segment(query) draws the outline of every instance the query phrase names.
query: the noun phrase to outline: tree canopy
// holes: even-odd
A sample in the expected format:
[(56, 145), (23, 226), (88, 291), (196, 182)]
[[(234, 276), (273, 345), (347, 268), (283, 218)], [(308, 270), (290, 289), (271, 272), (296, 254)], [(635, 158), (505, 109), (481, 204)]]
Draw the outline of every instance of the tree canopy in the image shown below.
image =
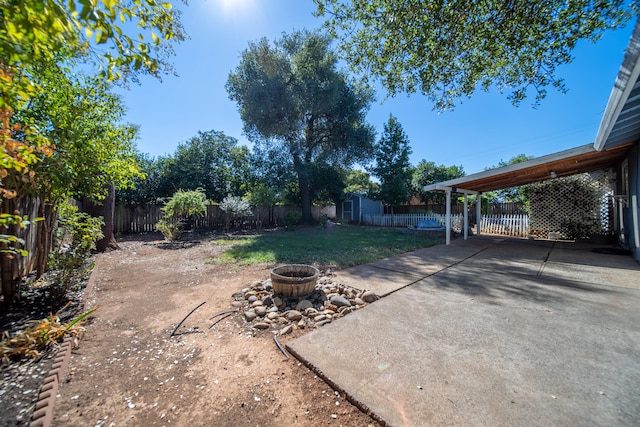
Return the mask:
[(624, 0), (537, 0), (490, 1), (388, 0), (361, 1), (357, 0), (314, 0), (317, 5), (316, 16), (327, 16), (325, 25), (333, 36), (339, 39), (341, 52), (355, 72), (379, 79), (392, 96), (400, 92), (414, 93), (419, 91), (430, 99), (438, 110), (450, 109), (480, 88), (487, 91), (492, 87), (508, 92), (508, 96), (516, 106), (531, 93), (535, 94), (536, 104), (546, 96), (548, 86), (565, 91), (563, 79), (557, 73), (558, 66), (572, 62), (572, 50), (580, 40), (597, 41), (604, 31), (624, 24), (633, 12)]
[(330, 48), (330, 39), (324, 35), (301, 31), (286, 35), (272, 44), (266, 39), (250, 43), (248, 48), (242, 53), (240, 65), (230, 73), (226, 86), (230, 99), (236, 101), (244, 124), (244, 132), (260, 151), (287, 153), (287, 162), (297, 178), (305, 223), (311, 221), (311, 208), (314, 176), (335, 167), (347, 168), (356, 163), (368, 161), (373, 152), (374, 130), (364, 119), (373, 97), (371, 92), (347, 80), (346, 76), (337, 69), (337, 59)]
[(412, 191), (411, 184), (412, 168), (409, 158), (411, 151), (410, 144), (407, 136), (404, 132), (401, 125), (392, 114), (384, 125), (384, 130), (378, 143), (375, 155), (375, 165), (372, 169), (374, 175), (380, 179), (380, 185), (376, 195), (376, 198), (393, 207), (406, 203), (410, 199)]
[(219, 202), (229, 194), (239, 196), (243, 192), (241, 188), (250, 178), (249, 152), (247, 146), (238, 146), (238, 140), (219, 131), (212, 130), (205, 132), (201, 131), (195, 136), (178, 146), (174, 154), (161, 160), (161, 179), (158, 188), (160, 197), (168, 197), (180, 189), (189, 190), (203, 189), (208, 199)]
[(423, 189), (424, 186), (449, 180), (461, 177), (465, 175), (465, 173), (462, 166), (455, 166), (436, 165), (436, 163), (431, 161), (427, 161), (423, 159), (419, 163), (415, 169), (412, 180), (414, 190), (422, 202), (426, 203), (431, 202), (444, 202), (444, 195), (436, 192), (425, 192)]
[[(493, 192), (493, 201), (520, 204), (525, 206), (528, 202), (528, 198), (526, 192), (526, 186), (522, 186), (518, 187), (513, 187)], [(501, 159), (498, 165), (487, 169), (492, 169), (512, 165), (534, 159), (536, 157), (523, 154), (519, 154), (506, 161)]]

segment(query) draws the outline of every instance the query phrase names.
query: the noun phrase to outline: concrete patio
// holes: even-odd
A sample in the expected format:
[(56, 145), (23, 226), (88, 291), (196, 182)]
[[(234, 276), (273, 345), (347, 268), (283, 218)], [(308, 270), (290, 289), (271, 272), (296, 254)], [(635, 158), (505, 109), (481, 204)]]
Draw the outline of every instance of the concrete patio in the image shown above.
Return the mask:
[(289, 343), (289, 350), (349, 398), (385, 424), (396, 426), (454, 425), (639, 425), (640, 417), (640, 266), (629, 256), (594, 253), (590, 244), (477, 237), (456, 240), (449, 246), (442, 245), (338, 272), (339, 281), (384, 295), (382, 299), (337, 321)]

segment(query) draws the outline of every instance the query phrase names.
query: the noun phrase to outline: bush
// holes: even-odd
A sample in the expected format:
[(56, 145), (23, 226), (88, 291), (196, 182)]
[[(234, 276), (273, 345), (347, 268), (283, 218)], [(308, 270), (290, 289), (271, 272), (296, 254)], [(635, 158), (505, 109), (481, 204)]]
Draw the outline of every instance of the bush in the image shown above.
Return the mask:
[(156, 230), (162, 233), (166, 240), (171, 241), (177, 240), (181, 234), (180, 226), (179, 222), (173, 219), (166, 220), (162, 219), (156, 223)]
[(63, 298), (71, 285), (71, 279), (96, 247), (95, 242), (103, 238), (102, 228), (104, 220), (100, 217), (96, 218), (78, 211), (78, 207), (63, 201), (58, 207), (58, 215), (57, 226), (54, 236), (54, 250), (49, 257), (49, 267), (54, 270), (51, 286), (53, 298)]
[(285, 226), (290, 227), (296, 225), (300, 223), (302, 219), (302, 215), (301, 212), (297, 211), (290, 211), (284, 216)]
[(240, 197), (230, 196), (225, 197), (220, 205), (221, 210), (225, 211), (226, 217), (226, 229), (228, 229), (231, 222), (232, 221), (238, 218), (249, 216), (253, 216), (249, 202)]
[(189, 191), (179, 190), (173, 195), (162, 209), (165, 217), (156, 224), (156, 229), (162, 233), (166, 240), (170, 241), (177, 240), (180, 236), (183, 230), (188, 230), (192, 228), (192, 223), (195, 218), (206, 214), (207, 199), (203, 189)]

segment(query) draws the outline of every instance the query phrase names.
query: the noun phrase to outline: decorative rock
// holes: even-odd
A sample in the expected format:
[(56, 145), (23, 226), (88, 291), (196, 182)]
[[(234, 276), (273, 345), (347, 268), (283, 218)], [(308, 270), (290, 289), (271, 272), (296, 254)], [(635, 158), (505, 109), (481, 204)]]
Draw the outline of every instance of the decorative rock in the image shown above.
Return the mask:
[(260, 300), (256, 300), (252, 302), (251, 301), (251, 306), (254, 307), (263, 306), (263, 302)]
[(368, 303), (371, 303), (377, 300), (379, 298), (378, 297), (374, 292), (370, 291), (367, 291), (363, 293), (361, 297), (362, 299), (363, 300)]
[(268, 308), (267, 312), (271, 313), (275, 312), (276, 313), (279, 311), (277, 307), (273, 306), (272, 306)]
[(295, 308), (296, 311), (300, 311), (301, 312), (309, 308), (313, 308), (313, 304), (308, 300), (306, 299), (302, 299), (304, 300), (299, 301)]
[(250, 310), (244, 312), (244, 316), (247, 322), (250, 322), (254, 320), (257, 316), (255, 312)]
[(283, 306), (284, 304), (281, 298), (276, 296), (274, 297), (273, 298), (273, 304), (277, 307), (279, 308)]
[(261, 288), (263, 287), (263, 283), (260, 281), (254, 281), (250, 286), (252, 289)]
[(356, 308), (352, 306), (344, 306), (339, 309), (339, 313), (345, 315), (355, 310)]
[(267, 313), (267, 318), (271, 320), (274, 320), (280, 317), (279, 313), (275, 312), (271, 312)]
[(240, 301), (234, 301), (230, 304), (235, 308), (240, 308), (244, 306), (244, 302)]
[(289, 310), (285, 315), (286, 319), (290, 321), (296, 321), (302, 319), (302, 313), (296, 310)]
[(312, 319), (316, 322), (320, 322), (327, 319), (329, 317), (325, 314), (321, 314), (316, 316)]
[(304, 315), (310, 317), (312, 317), (318, 314), (319, 312), (315, 308), (311, 307), (308, 308), (304, 310)]
[(249, 303), (254, 303), (252, 302), (258, 301), (258, 299), (256, 295), (251, 295), (247, 298), (246, 298)]
[(272, 306), (273, 304), (273, 300), (271, 296), (267, 295), (262, 298), (262, 303), (266, 306)]
[(327, 319), (316, 323), (315, 326), (317, 328), (319, 328), (329, 323), (331, 323), (331, 320), (329, 319)]
[(304, 329), (306, 325), (305, 321), (306, 320), (302, 319), (297, 323), (297, 327), (300, 329)]
[(270, 326), (270, 324), (265, 322), (257, 322), (259, 323), (255, 323), (253, 326), (254, 329), (268, 329)]
[(353, 300), (356, 306), (357, 305), (364, 305), (365, 303), (361, 298), (357, 298), (357, 297)]
[(350, 307), (351, 303), (345, 298), (339, 295), (335, 295), (330, 298), (331, 303), (337, 307), (341, 307), (345, 306)]
[(283, 328), (279, 331), (279, 335), (286, 335), (294, 331), (294, 327), (293, 325), (289, 325)]
[(255, 314), (260, 317), (264, 317), (266, 315), (267, 311), (265, 307), (263, 306), (258, 306), (256, 307), (255, 308)]
[(237, 292), (232, 295), (233, 298), (244, 298), (244, 293), (242, 292)]

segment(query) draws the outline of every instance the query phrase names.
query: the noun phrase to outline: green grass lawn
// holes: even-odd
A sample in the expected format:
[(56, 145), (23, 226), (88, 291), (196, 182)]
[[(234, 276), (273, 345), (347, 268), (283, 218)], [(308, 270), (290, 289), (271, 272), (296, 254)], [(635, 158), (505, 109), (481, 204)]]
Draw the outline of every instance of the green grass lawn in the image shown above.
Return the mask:
[(214, 244), (229, 246), (219, 258), (207, 260), (209, 262), (233, 263), (247, 265), (264, 262), (277, 264), (284, 263), (317, 264), (322, 265), (351, 266), (370, 262), (402, 253), (442, 243), (442, 241), (411, 234), (402, 229), (375, 228), (352, 226), (341, 226), (331, 229), (326, 229), (318, 227), (302, 228), (292, 231), (269, 232), (256, 236), (215, 240)]

